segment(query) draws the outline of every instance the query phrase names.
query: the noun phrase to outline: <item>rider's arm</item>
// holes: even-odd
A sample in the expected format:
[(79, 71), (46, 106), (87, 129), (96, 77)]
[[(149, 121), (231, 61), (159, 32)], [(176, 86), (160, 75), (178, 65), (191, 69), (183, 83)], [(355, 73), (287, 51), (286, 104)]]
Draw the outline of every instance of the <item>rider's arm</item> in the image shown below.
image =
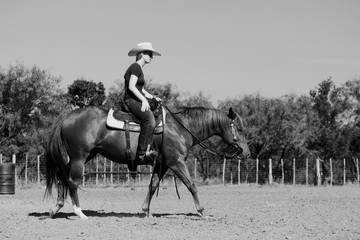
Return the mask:
[(138, 80), (138, 77), (132, 74), (130, 77), (129, 84), (129, 90), (134, 93), (135, 96), (139, 98), (142, 102), (142, 107), (141, 109), (142, 111), (146, 111), (150, 108), (147, 100), (140, 92), (136, 87), (136, 84)]
[(158, 101), (162, 101), (163, 100), (155, 95), (153, 95), (149, 93), (143, 88), (142, 90), (145, 95), (146, 98), (150, 99), (154, 98)]
[(138, 98), (143, 102), (144, 101), (146, 101), (146, 99), (140, 92), (136, 87), (136, 84), (138, 80), (138, 77), (132, 74), (130, 77), (129, 84), (129, 90)]
[(149, 93), (143, 88), (142, 91), (144, 94), (146, 98), (151, 99), (155, 97), (155, 96)]

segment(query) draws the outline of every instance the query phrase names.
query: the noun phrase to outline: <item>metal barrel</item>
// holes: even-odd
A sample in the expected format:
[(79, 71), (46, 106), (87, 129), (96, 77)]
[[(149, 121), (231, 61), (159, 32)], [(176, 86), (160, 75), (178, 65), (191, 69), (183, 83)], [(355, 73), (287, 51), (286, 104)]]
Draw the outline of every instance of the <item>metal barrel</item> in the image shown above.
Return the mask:
[(0, 194), (15, 194), (15, 164), (11, 163), (1, 163), (0, 166)]

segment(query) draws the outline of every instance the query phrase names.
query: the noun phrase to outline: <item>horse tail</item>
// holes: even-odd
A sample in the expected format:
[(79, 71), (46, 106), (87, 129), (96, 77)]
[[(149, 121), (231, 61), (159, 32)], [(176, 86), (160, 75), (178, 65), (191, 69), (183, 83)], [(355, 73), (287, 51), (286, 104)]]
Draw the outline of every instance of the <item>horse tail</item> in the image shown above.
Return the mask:
[(69, 171), (67, 166), (67, 153), (61, 136), (62, 130), (62, 124), (67, 115), (66, 115), (59, 118), (54, 124), (52, 133), (50, 134), (45, 153), (46, 163), (46, 187), (45, 196), (52, 196), (52, 188), (54, 184), (57, 184), (57, 180), (62, 182), (64, 186), (65, 198), (70, 187), (70, 184), (68, 179)]

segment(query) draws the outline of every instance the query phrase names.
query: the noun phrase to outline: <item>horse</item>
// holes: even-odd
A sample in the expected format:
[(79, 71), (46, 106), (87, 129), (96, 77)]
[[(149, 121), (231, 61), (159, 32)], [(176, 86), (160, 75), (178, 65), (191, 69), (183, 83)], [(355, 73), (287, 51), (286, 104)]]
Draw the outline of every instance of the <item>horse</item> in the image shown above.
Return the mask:
[[(129, 164), (125, 131), (113, 129), (106, 124), (108, 112), (97, 107), (89, 106), (89, 107), (77, 109), (61, 117), (56, 121), (50, 134), (45, 153), (46, 161), (46, 186), (45, 195), (51, 196), (53, 186), (57, 185), (58, 195), (55, 207), (50, 209), (49, 214), (52, 218), (63, 206), (68, 193), (71, 197), (74, 213), (82, 219), (87, 219), (80, 206), (77, 190), (82, 179), (83, 169), (85, 164), (99, 154), (115, 162), (128, 165), (130, 171), (135, 171), (138, 163)], [(189, 171), (185, 163), (191, 148), (197, 144), (205, 145), (203, 141), (215, 135), (220, 136), (224, 142), (236, 150), (232, 156), (249, 157), (250, 153), (244, 133), (244, 127), (241, 117), (230, 108), (228, 114), (217, 109), (197, 107), (179, 107), (173, 113), (167, 107), (167, 111), (163, 110), (165, 118), (163, 133), (154, 134), (154, 144), (159, 148), (159, 157), (154, 165), (153, 172), (146, 197), (141, 209), (149, 215), (150, 202), (159, 184), (159, 182), (170, 168), (189, 190), (192, 195), (198, 215), (202, 216), (204, 209), (200, 204), (198, 196), (198, 191), (190, 176)], [(131, 132), (130, 139), (132, 154), (134, 160), (139, 132)]]

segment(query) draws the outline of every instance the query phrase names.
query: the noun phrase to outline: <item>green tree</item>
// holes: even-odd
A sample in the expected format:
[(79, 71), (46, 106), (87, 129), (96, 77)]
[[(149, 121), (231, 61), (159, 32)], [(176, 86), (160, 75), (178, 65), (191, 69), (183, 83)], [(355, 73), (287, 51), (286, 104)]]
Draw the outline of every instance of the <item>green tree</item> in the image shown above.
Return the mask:
[[(274, 98), (270, 99), (262, 97), (259, 95), (248, 95), (240, 99), (228, 100), (220, 104), (220, 108), (225, 109), (231, 106), (240, 114), (244, 121), (245, 125), (245, 130), (252, 154), (253, 159), (259, 159), (260, 163), (259, 166), (262, 171), (268, 173), (268, 166), (267, 162), (270, 157), (273, 161), (274, 170), (273, 174), (275, 179), (281, 177), (281, 159), (290, 159), (306, 156), (308, 153), (305, 139), (311, 136), (311, 131), (308, 127), (308, 122), (313, 121), (314, 117), (312, 111), (309, 97), (303, 96), (299, 97), (295, 95), (289, 95), (282, 98)], [(255, 167), (252, 160), (246, 160), (243, 162), (247, 169)], [(293, 167), (289, 161), (285, 161), (285, 172)], [(260, 181), (265, 178), (267, 176), (260, 176)], [(284, 176), (290, 179), (291, 176)]]
[(310, 91), (310, 94), (312, 103), (312, 107), (318, 118), (318, 122), (314, 123), (315, 127), (314, 128), (317, 137), (310, 141), (309, 148), (314, 151), (316, 151), (321, 159), (327, 159), (331, 157), (341, 157), (341, 153), (338, 151), (343, 148), (340, 143), (342, 138), (340, 129), (341, 125), (341, 117), (343, 113), (350, 108), (348, 98), (344, 96), (342, 88), (337, 88), (330, 78), (320, 83), (317, 89)]
[(108, 109), (113, 108), (115, 108), (120, 109), (123, 102), (125, 92), (124, 87), (124, 82), (117, 81), (115, 86), (110, 87), (109, 92), (109, 93), (104, 104), (104, 108)]
[(205, 96), (203, 92), (201, 90), (200, 92), (193, 94), (189, 94), (185, 95), (182, 97), (182, 101), (180, 103), (181, 105), (191, 107), (201, 107), (210, 108), (214, 108), (213, 104), (211, 102), (210, 97), (212, 96)]
[[(168, 106), (170, 109), (174, 106), (178, 106), (180, 101), (179, 99), (180, 95), (175, 86), (170, 83), (162, 84), (154, 83), (151, 79), (147, 80), (146, 90), (152, 94), (156, 95), (162, 99), (164, 105)], [(106, 101), (104, 105), (107, 108), (115, 107), (116, 108), (120, 108), (123, 101), (125, 90), (124, 91), (125, 86), (123, 81), (117, 81), (115, 86), (111, 87)]]
[(168, 106), (170, 108), (174, 107), (179, 105), (179, 101), (180, 94), (176, 88), (176, 86), (170, 83), (161, 84), (157, 83), (155, 83), (151, 80), (149, 80), (149, 81), (146, 88), (149, 92), (156, 95), (162, 99), (164, 105)]
[(343, 93), (348, 100), (350, 106), (347, 110), (342, 113), (340, 118), (340, 122), (342, 126), (343, 136), (345, 136), (345, 144), (348, 143), (348, 147), (347, 151), (348, 151), (346, 158), (354, 161), (353, 168), (352, 166), (351, 171), (355, 177), (357, 173), (356, 166), (356, 158), (360, 158), (360, 117), (359, 119), (360, 113), (360, 79), (354, 79), (346, 82), (343, 87)]
[(322, 168), (323, 176), (322, 180), (324, 181), (327, 175), (326, 161), (331, 158), (338, 159), (345, 157), (348, 152), (349, 141), (350, 139), (342, 127), (342, 116), (350, 107), (347, 95), (344, 92), (343, 88), (337, 88), (330, 77), (329, 79), (322, 81), (319, 85), (317, 89), (310, 91), (313, 111), (317, 114), (318, 121), (311, 124), (311, 126), (315, 133), (314, 137), (308, 140), (308, 149), (317, 155), (322, 160), (321, 164)]
[(2, 153), (10, 156), (22, 152), (26, 152), (31, 150), (40, 154), (44, 151), (44, 141), (46, 129), (50, 126), (54, 118), (59, 112), (65, 108), (64, 101), (60, 101), (62, 97), (59, 84), (62, 78), (54, 77), (46, 71), (34, 66), (29, 69), (22, 64), (18, 64), (14, 66), (10, 66), (8, 70), (2, 70), (0, 74), (0, 130), (0, 144)]
[(82, 108), (88, 106), (101, 106), (104, 102), (106, 97), (105, 96), (105, 88), (102, 82), (96, 83), (92, 81), (88, 81), (84, 79), (77, 79), (79, 80), (75, 80), (73, 84), (71, 84), (68, 88), (68, 92), (70, 100), (70, 102), (74, 107), (78, 107)]
[(360, 126), (360, 79), (355, 79), (348, 81), (344, 84), (343, 89), (343, 93), (348, 100), (350, 106), (348, 110), (343, 113), (341, 117), (341, 122), (342, 120), (343, 124), (354, 126)]

